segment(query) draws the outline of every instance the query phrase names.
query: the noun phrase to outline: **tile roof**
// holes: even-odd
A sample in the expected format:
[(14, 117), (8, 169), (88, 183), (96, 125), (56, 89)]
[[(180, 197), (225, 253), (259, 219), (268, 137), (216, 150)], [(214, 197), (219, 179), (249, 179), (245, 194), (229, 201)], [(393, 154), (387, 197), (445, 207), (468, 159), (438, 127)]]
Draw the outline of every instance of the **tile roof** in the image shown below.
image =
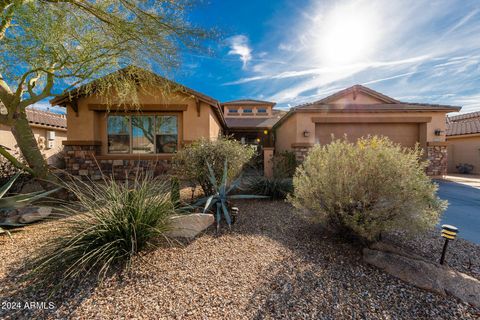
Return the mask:
[(58, 114), (50, 112), (38, 110), (37, 109), (27, 108), (26, 111), (27, 119), (31, 125), (41, 125), (56, 128), (67, 129), (67, 124), (65, 115)]
[(474, 134), (480, 133), (480, 112), (473, 112), (471, 113), (462, 114), (460, 115), (447, 117), (447, 124), (446, 135), (449, 136), (463, 135)]
[(258, 105), (263, 105), (267, 104), (272, 105), (272, 106), (276, 104), (275, 102), (266, 101), (251, 99), (239, 99), (241, 100), (236, 100), (224, 102), (221, 103), (221, 105), (253, 105), (251, 104)]
[(436, 105), (412, 103), (393, 103), (391, 104), (350, 104), (346, 105), (340, 104), (327, 104), (305, 105), (298, 107), (294, 108), (294, 110), (302, 112), (303, 111), (305, 112), (313, 110), (327, 112), (386, 112), (390, 111), (394, 112), (399, 111), (447, 111), (452, 112), (457, 111), (460, 109), (457, 107), (441, 105)]

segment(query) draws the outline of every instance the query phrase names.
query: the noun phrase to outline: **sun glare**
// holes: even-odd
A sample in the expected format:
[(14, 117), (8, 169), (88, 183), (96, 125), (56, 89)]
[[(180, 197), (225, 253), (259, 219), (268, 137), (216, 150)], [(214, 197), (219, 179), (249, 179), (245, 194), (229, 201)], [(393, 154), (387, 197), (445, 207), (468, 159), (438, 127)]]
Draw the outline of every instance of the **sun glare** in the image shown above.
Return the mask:
[(380, 34), (380, 30), (376, 20), (375, 12), (370, 11), (357, 5), (352, 5), (348, 6), (340, 6), (333, 9), (325, 18), (320, 21), (321, 25), (316, 48), (320, 57), (323, 62), (331, 64), (348, 64), (358, 62), (368, 58), (375, 49)]

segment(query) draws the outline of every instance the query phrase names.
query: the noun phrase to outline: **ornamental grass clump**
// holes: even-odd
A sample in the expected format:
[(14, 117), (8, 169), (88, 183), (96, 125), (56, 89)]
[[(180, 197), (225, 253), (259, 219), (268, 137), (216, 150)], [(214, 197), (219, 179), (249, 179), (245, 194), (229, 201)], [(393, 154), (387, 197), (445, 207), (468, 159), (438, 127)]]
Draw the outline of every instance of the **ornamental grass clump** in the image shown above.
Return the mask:
[(217, 191), (209, 178), (210, 173), (208, 169), (208, 163), (210, 165), (215, 175), (215, 180), (220, 181), (222, 177), (225, 162), (228, 162), (227, 179), (231, 181), (238, 177), (244, 167), (255, 154), (255, 150), (250, 146), (241, 144), (240, 142), (228, 137), (223, 137), (213, 141), (203, 139), (196, 141), (182, 149), (174, 156), (174, 171), (181, 177), (201, 186), (202, 189), (206, 196), (214, 195)]
[(142, 250), (156, 247), (162, 239), (167, 239), (166, 233), (169, 229), (170, 216), (176, 212), (169, 193), (170, 183), (153, 177), (149, 174), (137, 175), (133, 181), (119, 182), (105, 178), (102, 182), (88, 183), (76, 180), (66, 183), (64, 187), (79, 200), (61, 205), (67, 217), (60, 222), (60, 226), (53, 236), (40, 250), (34, 260), (34, 268), (31, 275), (36, 279), (47, 280), (54, 277), (63, 281), (70, 279), (84, 278), (88, 274), (95, 273), (101, 280), (113, 266), (128, 266), (134, 256)]
[(330, 144), (322, 146), (315, 146), (308, 155), (304, 162), (297, 170), (293, 180), (294, 194), (288, 200), (297, 208), (312, 213), (329, 227), (349, 237), (353, 237), (363, 242), (377, 241), (382, 233), (395, 230), (417, 232), (432, 228), (438, 223), (441, 213), (445, 210), (447, 203), (436, 196), (437, 186), (425, 173), (427, 162), (422, 160), (422, 150), (417, 146), (413, 148), (405, 148), (391, 142), (388, 138), (375, 136), (359, 139), (355, 144), (345, 140), (335, 140)]

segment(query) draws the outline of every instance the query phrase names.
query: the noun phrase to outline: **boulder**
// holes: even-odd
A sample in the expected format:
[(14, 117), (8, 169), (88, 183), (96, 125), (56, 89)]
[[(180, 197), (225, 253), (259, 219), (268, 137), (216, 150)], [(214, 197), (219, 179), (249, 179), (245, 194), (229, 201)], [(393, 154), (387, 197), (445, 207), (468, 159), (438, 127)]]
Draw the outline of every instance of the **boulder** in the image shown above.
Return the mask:
[(192, 238), (207, 228), (214, 223), (214, 218), (212, 214), (194, 213), (195, 214), (181, 215), (171, 217), (171, 230), (167, 234), (168, 236), (173, 237), (179, 237)]
[[(423, 258), (418, 259), (413, 256), (409, 256), (404, 252), (399, 251), (400, 254), (396, 253), (396, 249), (388, 248), (388, 252), (366, 248), (363, 249), (363, 257), (364, 261), (377, 267), (396, 277), (417, 287), (444, 295), (450, 294), (463, 301), (476, 307), (480, 307), (480, 281), (470, 276), (441, 265), (431, 263)], [(376, 246), (377, 249), (383, 246)]]
[(38, 221), (43, 219), (49, 216), (52, 212), (52, 208), (48, 207), (26, 207), (10, 211), (5, 218), (1, 219), (2, 224), (12, 225), (21, 224), (26, 224)]

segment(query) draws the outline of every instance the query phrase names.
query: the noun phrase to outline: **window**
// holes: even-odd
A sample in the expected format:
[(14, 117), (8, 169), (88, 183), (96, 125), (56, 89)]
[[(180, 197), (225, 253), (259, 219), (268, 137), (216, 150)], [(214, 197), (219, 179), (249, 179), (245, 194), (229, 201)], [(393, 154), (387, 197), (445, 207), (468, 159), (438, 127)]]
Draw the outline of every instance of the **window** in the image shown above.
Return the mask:
[(251, 109), (243, 109), (243, 113), (251, 113), (254, 111)]
[(267, 110), (265, 109), (259, 109), (258, 108), (257, 113), (267, 113)]
[(154, 137), (153, 130), (154, 116), (131, 116), (132, 132), (132, 153), (145, 154), (149, 154), (154, 153)]
[(126, 154), (130, 153), (137, 154), (172, 153), (177, 152), (178, 142), (178, 125), (177, 116), (173, 115), (153, 115), (131, 116), (108, 116), (107, 122), (108, 140), (108, 153), (115, 154)]
[(238, 109), (229, 109), (228, 112), (229, 113), (237, 114), (238, 113)]
[(156, 140), (156, 153), (173, 153), (177, 151), (178, 134), (177, 129), (177, 116), (156, 116), (156, 124), (155, 128)]
[(130, 152), (130, 124), (129, 117), (119, 116), (109, 116), (107, 120), (108, 142), (108, 152), (114, 154), (124, 154)]

